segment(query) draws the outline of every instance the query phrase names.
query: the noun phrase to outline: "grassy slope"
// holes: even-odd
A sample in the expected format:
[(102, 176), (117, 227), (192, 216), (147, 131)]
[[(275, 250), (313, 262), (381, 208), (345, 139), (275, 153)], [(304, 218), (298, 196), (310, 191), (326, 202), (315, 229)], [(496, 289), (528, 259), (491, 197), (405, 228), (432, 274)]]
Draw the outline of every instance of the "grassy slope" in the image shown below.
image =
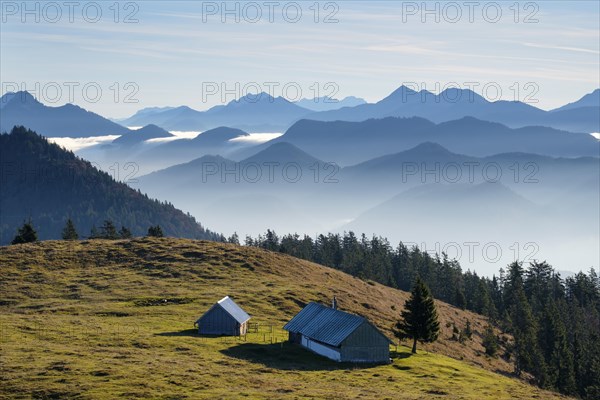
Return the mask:
[[(512, 366), (500, 359), (490, 359), (483, 355), (479, 334), (486, 322), (481, 317), (438, 302), (442, 328), (441, 340), (412, 357), (405, 346), (399, 346), (392, 365), (369, 367), (356, 367), (334, 363), (294, 346), (282, 343), (287, 334), (279, 328), (308, 301), (328, 302), (335, 293), (342, 309), (367, 316), (387, 333), (407, 297), (406, 293), (357, 279), (337, 271), (287, 256), (250, 248), (200, 241), (146, 238), (123, 241), (46, 242), (0, 248), (0, 323), (0, 396), (30, 398), (213, 398), (245, 397), (250, 398), (446, 398), (555, 398), (559, 397), (493, 371), (508, 373)], [(193, 333), (193, 322), (212, 303), (226, 294), (230, 295), (252, 315), (259, 328), (244, 341), (228, 338), (200, 338)], [(462, 328), (469, 318), (476, 333), (466, 346), (450, 340), (452, 321)]]

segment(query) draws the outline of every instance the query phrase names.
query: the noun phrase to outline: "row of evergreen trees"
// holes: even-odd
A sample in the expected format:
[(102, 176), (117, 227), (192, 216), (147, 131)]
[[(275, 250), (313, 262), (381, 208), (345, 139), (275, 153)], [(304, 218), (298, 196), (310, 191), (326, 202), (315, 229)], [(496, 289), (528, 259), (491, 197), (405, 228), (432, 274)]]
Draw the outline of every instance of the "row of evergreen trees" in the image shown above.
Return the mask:
[[(288, 254), (338, 269), (360, 278), (373, 280), (403, 290), (410, 290), (417, 278), (421, 278), (435, 297), (460, 308), (470, 310), (489, 317), (492, 322), (504, 332), (511, 334), (515, 340), (506, 344), (506, 351), (502, 356), (513, 362), (516, 376), (526, 372), (532, 374), (539, 386), (588, 399), (600, 399), (600, 280), (596, 271), (591, 268), (588, 274), (581, 272), (564, 279), (547, 262), (532, 262), (525, 268), (521, 262), (514, 262), (491, 278), (481, 276), (471, 271), (463, 272), (459, 263), (443, 254), (433, 256), (417, 247), (409, 248), (401, 243), (395, 249), (384, 237), (358, 237), (353, 233), (320, 235), (314, 240), (309, 236), (289, 235), (281, 237), (269, 229), (265, 234), (256, 238), (246, 237), (245, 244)], [(499, 347), (492, 327), (487, 327), (483, 338), (487, 354), (494, 355)], [(227, 240), (234, 243), (239, 241), (235, 234)]]
[[(132, 233), (127, 227), (123, 226), (118, 230), (111, 220), (105, 220), (99, 229), (93, 226), (88, 237), (90, 239), (127, 239), (132, 237)], [(16, 235), (10, 244), (32, 243), (38, 240), (38, 236), (31, 219), (22, 225), (18, 230)], [(78, 240), (80, 236), (73, 221), (69, 217), (62, 231), (62, 240)], [(164, 237), (161, 226), (157, 225), (155, 226), (150, 226), (148, 230), (147, 236), (158, 237)]]

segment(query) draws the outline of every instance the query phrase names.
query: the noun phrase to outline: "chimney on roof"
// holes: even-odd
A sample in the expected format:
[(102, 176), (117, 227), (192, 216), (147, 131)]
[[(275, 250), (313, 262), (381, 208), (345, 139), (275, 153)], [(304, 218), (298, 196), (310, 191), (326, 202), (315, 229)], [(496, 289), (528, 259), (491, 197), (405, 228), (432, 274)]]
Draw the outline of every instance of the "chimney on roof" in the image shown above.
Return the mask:
[(335, 294), (332, 301), (332, 309), (337, 310), (337, 300)]

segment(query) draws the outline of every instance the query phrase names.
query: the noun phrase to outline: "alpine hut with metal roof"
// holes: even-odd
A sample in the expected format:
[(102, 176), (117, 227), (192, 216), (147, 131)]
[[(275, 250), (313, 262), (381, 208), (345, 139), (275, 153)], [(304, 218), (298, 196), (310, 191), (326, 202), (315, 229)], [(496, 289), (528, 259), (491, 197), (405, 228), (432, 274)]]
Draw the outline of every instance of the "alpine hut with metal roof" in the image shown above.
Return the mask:
[(250, 316), (227, 295), (215, 304), (196, 321), (195, 325), (198, 325), (198, 334), (221, 335), (238, 336), (246, 334), (248, 327), (248, 323)]
[(390, 359), (389, 354), (389, 345), (393, 343), (371, 323), (366, 318), (338, 310), (335, 299), (331, 308), (312, 302), (305, 307), (283, 327), (289, 332), (289, 340), (302, 346), (316, 353), (336, 361), (343, 362), (388, 363)]

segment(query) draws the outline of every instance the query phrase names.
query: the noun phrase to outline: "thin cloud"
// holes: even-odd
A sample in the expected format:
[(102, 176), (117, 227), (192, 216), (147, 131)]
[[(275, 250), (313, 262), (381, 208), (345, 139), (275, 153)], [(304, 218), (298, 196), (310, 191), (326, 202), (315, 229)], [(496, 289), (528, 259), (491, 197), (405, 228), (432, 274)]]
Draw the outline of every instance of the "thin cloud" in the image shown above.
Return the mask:
[(592, 54), (596, 54), (596, 55), (600, 54), (600, 51), (596, 50), (577, 47), (548, 45), (533, 43), (527, 43), (527, 42), (522, 45), (529, 47), (549, 49), (560, 50), (585, 53)]
[(48, 138), (48, 141), (52, 142), (68, 150), (73, 151), (77, 151), (100, 144), (104, 143), (111, 142), (119, 137), (119, 135), (107, 135), (105, 136), (96, 137), (80, 138), (72, 138), (68, 137), (60, 138)]
[(371, 51), (385, 52), (405, 54), (420, 55), (445, 55), (449, 52), (444, 51), (429, 49), (421, 46), (401, 44), (395, 45), (381, 45), (369, 46), (364, 49)]

